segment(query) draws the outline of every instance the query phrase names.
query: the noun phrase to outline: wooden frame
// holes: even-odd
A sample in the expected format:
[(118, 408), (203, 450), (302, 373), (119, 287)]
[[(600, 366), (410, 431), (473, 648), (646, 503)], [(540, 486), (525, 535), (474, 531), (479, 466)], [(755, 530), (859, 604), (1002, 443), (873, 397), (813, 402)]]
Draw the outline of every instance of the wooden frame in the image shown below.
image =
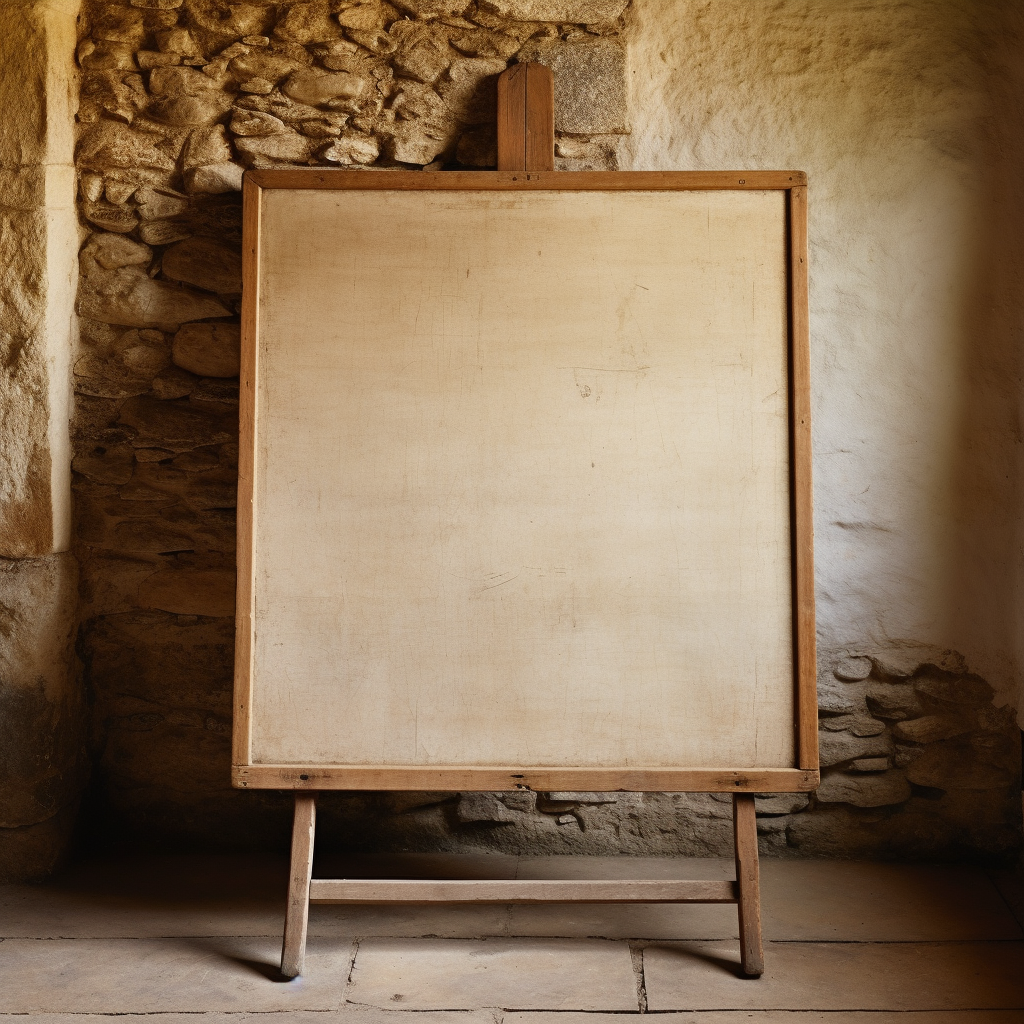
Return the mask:
[(740, 792), (733, 795), (735, 880), (491, 880), (311, 879), (315, 838), (316, 792), (296, 792), (290, 878), (280, 971), (286, 978), (302, 974), (308, 923), (308, 910), (311, 903), (348, 905), (369, 903), (411, 905), (445, 903), (537, 905), (555, 903), (711, 903), (736, 905), (739, 919), (740, 969), (749, 978), (763, 975), (764, 963), (760, 918), (759, 871), (754, 797)]
[[(736, 904), (738, 910), (741, 972), (760, 977), (764, 968), (760, 921), (759, 876), (754, 790), (812, 790), (818, 781), (811, 503), (805, 180), (799, 172), (691, 172), (679, 174), (561, 174), (553, 179), (553, 81), (549, 68), (529, 63), (510, 67), (498, 78), (498, 173), (460, 173), (426, 178), (415, 172), (374, 177), (309, 171), (248, 174), (244, 192), (245, 231), (239, 534), (238, 622), (233, 782), (241, 788), (296, 788), (290, 879), (281, 966), (282, 975), (293, 977), (302, 972), (310, 903), (388, 903), (707, 902)], [(272, 188), (522, 190), (784, 189), (787, 199), (789, 471), (795, 762), (792, 768), (767, 770), (535, 768), (376, 766), (253, 764), (251, 728), (251, 646), (253, 638), (253, 509), (255, 454), (259, 236), (262, 189)], [(735, 881), (442, 881), (312, 879), (317, 789), (358, 789), (733, 790)]]
[[(818, 785), (817, 714), (815, 676), (806, 232), (806, 178), (801, 172), (556, 172), (525, 171), (421, 173), (417, 172), (358, 173), (317, 169), (248, 172), (244, 187), (244, 289), (242, 319), (235, 702), (233, 742), (233, 785), (248, 789), (442, 790), (731, 791), (735, 793), (809, 791)], [(402, 766), (254, 764), (251, 755), (251, 653), (254, 597), (252, 553), (259, 253), (261, 195), (268, 189), (519, 191), (779, 190), (787, 196), (789, 286), (790, 479), (796, 758), (792, 767), (771, 769), (645, 768), (560, 768), (521, 766)]]

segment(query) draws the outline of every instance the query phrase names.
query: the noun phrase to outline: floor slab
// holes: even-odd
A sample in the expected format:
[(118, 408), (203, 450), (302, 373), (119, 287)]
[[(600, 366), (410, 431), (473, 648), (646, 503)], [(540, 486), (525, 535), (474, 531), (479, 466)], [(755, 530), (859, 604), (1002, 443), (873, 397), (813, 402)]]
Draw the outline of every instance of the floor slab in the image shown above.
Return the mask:
[[(762, 859), (762, 914), (765, 937), (775, 940), (931, 941), (1024, 938), (1020, 927), (988, 874), (978, 867), (904, 865), (828, 860)], [(623, 905), (520, 906), (512, 908), (510, 934), (696, 940), (736, 938), (738, 934), (736, 910), (732, 905)], [(523, 857), (519, 869), (520, 878), (733, 878), (733, 861), (720, 859), (581, 857)]]
[[(202, 1024), (622, 1024), (631, 1017), (622, 1014), (563, 1011), (390, 1011), (372, 1007), (347, 1007), (333, 1011), (283, 1011), (263, 1013), (210, 1012), (203, 1015)], [(1017, 1010), (918, 1011), (770, 1011), (698, 1011), (657, 1014), (658, 1024), (1021, 1024), (1022, 1014)], [(110, 1024), (110, 1017), (98, 1014), (45, 1014), (32, 1014), (32, 1024)], [(160, 1024), (197, 1024), (196, 1014), (160, 1014)], [(119, 1016), (117, 1024), (153, 1024), (152, 1014), (126, 1014)], [(0, 1024), (25, 1024), (25, 1015), (0, 1014)]]
[(762, 897), (765, 934), (773, 940), (916, 941), (1011, 940), (1024, 938), (1024, 933), (988, 874), (981, 868), (952, 865), (891, 864), (857, 861), (777, 859), (762, 858)]
[[(112, 938), (190, 936), (270, 936), (282, 932), (288, 876), (287, 858), (279, 856), (180, 856), (116, 858), (82, 863), (41, 885), (0, 885), (0, 938)], [(481, 906), (385, 907), (322, 907), (311, 907), (310, 934), (334, 937), (368, 935), (476, 937), (507, 934), (508, 914), (506, 907)], [(518, 858), (498, 855), (409, 855), (317, 861), (317, 876), (372, 877), (376, 874), (398, 877), (514, 878)]]
[(223, 937), (215, 938), (26, 940), (9, 938), (0, 943), (0, 1013), (72, 1012), (109, 1014), (214, 1011), (330, 1010), (342, 1007), (355, 944), (347, 941), (313, 940), (309, 943), (304, 976), (287, 982), (279, 978), (280, 940), (276, 938)]
[[(1020, 1010), (971, 1010), (949, 1011), (797, 1011), (775, 1010), (752, 1011), (746, 1010), (700, 1010), (657, 1014), (657, 1024), (1023, 1024)], [(601, 1014), (530, 1012), (516, 1012), (503, 1014), (501, 1024), (623, 1024), (622, 1015)]]
[(639, 1011), (636, 982), (628, 944), (596, 940), (534, 939), (450, 940), (430, 939), (368, 939), (360, 943), (347, 996), (352, 1003), (382, 1007), (413, 1009), (452, 1009), (494, 1007), (517, 1009)]
[[(340, 1009), (316, 1011), (304, 1010), (292, 1010), (261, 1012), (230, 1012), (218, 1011), (204, 1012), (200, 1024), (497, 1024), (500, 1015), (488, 1010), (411, 1012), (385, 1010), (373, 1007), (346, 1006)], [(31, 1024), (112, 1024), (109, 1014), (40, 1013), (31, 1015)], [(160, 1013), (159, 1024), (199, 1024), (196, 1013), (170, 1013)], [(116, 1024), (154, 1024), (153, 1015), (144, 1013), (118, 1014)], [(0, 1014), (0, 1024), (26, 1024), (25, 1014)], [(615, 1020), (621, 1024), (621, 1017)]]
[(765, 949), (766, 974), (758, 980), (738, 976), (738, 945), (733, 942), (689, 943), (658, 943), (643, 950), (643, 970), (649, 1010), (919, 1010), (1024, 1009), (1024, 942), (996, 942), (960, 943), (846, 943), (770, 942)]

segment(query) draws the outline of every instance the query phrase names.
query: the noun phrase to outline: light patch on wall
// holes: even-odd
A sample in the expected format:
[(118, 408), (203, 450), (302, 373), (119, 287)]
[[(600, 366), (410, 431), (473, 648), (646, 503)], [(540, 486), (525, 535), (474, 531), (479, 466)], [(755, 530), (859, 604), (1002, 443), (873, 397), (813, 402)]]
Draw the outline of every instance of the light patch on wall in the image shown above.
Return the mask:
[(1021, 331), (1024, 307), (1021, 205), (1013, 190), (1024, 155), (1019, 116), (1024, 88), (1024, 11), (1014, 3), (931, 2), (838, 4), (829, 0), (793, 0), (772, 4), (639, 1), (633, 5), (629, 31), (633, 134), (619, 146), (623, 169), (797, 168), (810, 178), (811, 318), (814, 399), (816, 544), (819, 627), (825, 644), (883, 647), (900, 638), (957, 648), (997, 689), (997, 702), (1015, 701), (1024, 632), (1018, 629), (1022, 567), (1019, 533)]

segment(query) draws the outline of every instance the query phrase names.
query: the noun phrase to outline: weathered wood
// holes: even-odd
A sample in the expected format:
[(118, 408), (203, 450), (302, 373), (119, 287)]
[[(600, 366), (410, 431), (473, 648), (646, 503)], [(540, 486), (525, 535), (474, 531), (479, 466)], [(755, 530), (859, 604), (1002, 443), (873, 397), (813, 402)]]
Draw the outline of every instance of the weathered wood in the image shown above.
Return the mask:
[(812, 462), (810, 410), (810, 368), (808, 311), (807, 188), (802, 186), (789, 190), (790, 322), (790, 375), (791, 477), (793, 537), (792, 552), (793, 563), (794, 647), (797, 695), (798, 767), (817, 770), (819, 764), (816, 683), (816, 636), (814, 594)]
[(343, 765), (252, 764), (251, 719), (252, 494), (253, 460), (243, 451), (240, 465), (238, 623), (239, 656), (236, 677), (234, 749), (234, 782), (242, 788), (394, 788), (437, 788), (490, 790), (560, 788), (657, 791), (807, 791), (818, 782), (814, 688), (813, 563), (811, 558), (809, 388), (806, 298), (807, 289), (805, 176), (800, 172), (602, 172), (554, 173), (458, 172), (429, 177), (413, 172), (396, 172), (357, 182), (351, 174), (313, 169), (247, 174), (244, 208), (246, 239), (246, 302), (243, 312), (242, 394), (241, 427), (243, 446), (253, 427), (255, 395), (250, 393), (256, 369), (257, 251), (263, 187), (384, 190), (433, 189), (556, 191), (640, 191), (724, 189), (780, 189), (788, 194), (789, 282), (793, 575), (793, 635), (797, 738), (795, 763), (799, 768), (748, 769), (624, 768), (514, 768), (465, 766)]
[(500, 904), (591, 903), (733, 903), (737, 900), (736, 883), (728, 880), (469, 880), (446, 881), (402, 880), (317, 880), (310, 883), (310, 903), (352, 904), (385, 903), (410, 904), (451, 903)]
[(735, 794), (733, 798), (736, 882), (738, 900), (737, 907), (739, 926), (741, 965), (744, 974), (753, 977), (762, 976), (764, 969), (760, 912), (759, 867), (754, 796), (749, 794)]
[(243, 186), (243, 278), (241, 324), (241, 348), (236, 562), (237, 568), (235, 629), (234, 704), (232, 745), (234, 763), (248, 763), (251, 759), (251, 697), (253, 606), (253, 501), (255, 486), (255, 402), (258, 310), (259, 306), (259, 258), (261, 189), (248, 179)]
[(233, 785), (239, 788), (258, 789), (335, 790), (393, 790), (506, 791), (521, 789), (540, 791), (713, 792), (805, 792), (817, 788), (819, 777), (817, 770), (777, 769), (734, 771), (690, 769), (518, 768), (422, 766), (306, 766), (265, 764), (253, 765), (236, 764), (232, 770)]
[(554, 171), (554, 83), (551, 69), (539, 63), (527, 63), (527, 89), (525, 119), (525, 169), (529, 172)]
[(316, 806), (316, 793), (296, 792), (295, 799), (288, 899), (285, 922), (281, 972), (285, 977), (295, 977), (302, 973), (306, 941), (315, 832)]
[(244, 178), (262, 189), (295, 189), (421, 191), (425, 190), (488, 191), (516, 190), (525, 191), (563, 190), (570, 191), (751, 190), (786, 190), (806, 185), (806, 173), (799, 171), (727, 171), (617, 172), (583, 171), (577, 172), (455, 171), (426, 175), (419, 171), (391, 171), (380, 174), (353, 174), (349, 171), (315, 168), (247, 171)]
[(527, 75), (528, 63), (513, 65), (499, 75), (497, 83), (497, 168), (504, 171), (518, 171), (526, 169), (526, 143)]
[(511, 67), (499, 76), (497, 86), (498, 122), (498, 171), (552, 171), (554, 167), (554, 98), (553, 77), (550, 69), (538, 63), (521, 63)]

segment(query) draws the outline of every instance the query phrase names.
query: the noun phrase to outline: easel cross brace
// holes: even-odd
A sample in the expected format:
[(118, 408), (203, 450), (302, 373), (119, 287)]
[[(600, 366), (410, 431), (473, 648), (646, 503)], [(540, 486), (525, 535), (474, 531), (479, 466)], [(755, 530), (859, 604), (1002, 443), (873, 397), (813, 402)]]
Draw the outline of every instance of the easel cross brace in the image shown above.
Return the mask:
[[(759, 977), (764, 970), (760, 918), (759, 871), (754, 797), (748, 793), (733, 793), (735, 866), (736, 880), (444, 880), (333, 880), (312, 878), (317, 793), (302, 790), (295, 795), (289, 888), (281, 971), (287, 978), (302, 974), (310, 904), (422, 904), (445, 903), (497, 904), (585, 903), (734, 903), (738, 909), (741, 967), (746, 976)], [(498, 79), (498, 171), (540, 172), (554, 170), (554, 115), (553, 78), (549, 68), (533, 62), (511, 66)]]

